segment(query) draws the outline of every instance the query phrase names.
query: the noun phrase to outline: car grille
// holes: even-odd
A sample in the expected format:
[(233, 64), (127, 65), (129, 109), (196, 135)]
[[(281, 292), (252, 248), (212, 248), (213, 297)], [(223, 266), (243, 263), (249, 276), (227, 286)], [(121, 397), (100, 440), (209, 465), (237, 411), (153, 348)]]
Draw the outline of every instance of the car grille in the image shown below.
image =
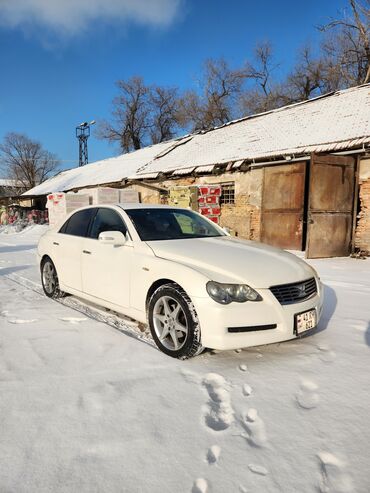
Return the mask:
[(312, 278), (305, 281), (298, 282), (294, 283), (281, 285), (270, 287), (271, 292), (272, 292), (279, 302), (283, 305), (302, 302), (308, 299), (317, 293), (317, 286), (315, 278)]

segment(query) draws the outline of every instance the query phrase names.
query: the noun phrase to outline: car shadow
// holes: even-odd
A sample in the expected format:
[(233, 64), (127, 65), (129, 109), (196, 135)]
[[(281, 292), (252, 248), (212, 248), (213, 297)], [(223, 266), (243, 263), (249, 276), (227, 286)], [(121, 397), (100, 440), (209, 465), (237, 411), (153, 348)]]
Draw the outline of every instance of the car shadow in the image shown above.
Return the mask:
[(366, 344), (370, 347), (370, 322), (369, 320), (368, 324), (365, 334), (365, 340)]
[(3, 276), (11, 274), (15, 272), (24, 270), (29, 268), (31, 266), (29, 265), (19, 265), (17, 266), (16, 266), (0, 268), (0, 276)]
[(15, 246), (9, 245), (1, 247), (0, 248), (0, 254), (5, 253), (9, 253), (22, 251), (35, 249), (36, 248), (35, 244), (30, 244), (32, 245), (13, 245)]

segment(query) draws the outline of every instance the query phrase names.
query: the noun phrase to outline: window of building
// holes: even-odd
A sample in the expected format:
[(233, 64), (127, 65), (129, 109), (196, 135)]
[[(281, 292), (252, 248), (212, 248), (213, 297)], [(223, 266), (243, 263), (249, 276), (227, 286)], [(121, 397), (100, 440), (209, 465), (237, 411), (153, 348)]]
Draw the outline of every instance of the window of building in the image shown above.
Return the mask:
[(222, 190), (220, 200), (220, 204), (234, 204), (235, 202), (235, 183), (233, 182), (229, 182), (231, 183), (227, 183), (221, 184), (221, 188)]

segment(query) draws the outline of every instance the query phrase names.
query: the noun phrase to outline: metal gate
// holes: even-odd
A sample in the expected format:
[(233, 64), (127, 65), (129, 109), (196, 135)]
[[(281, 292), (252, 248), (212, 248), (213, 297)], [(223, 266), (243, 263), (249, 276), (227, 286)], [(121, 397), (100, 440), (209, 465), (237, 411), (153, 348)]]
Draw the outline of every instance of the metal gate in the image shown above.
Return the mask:
[(298, 250), (302, 250), (303, 244), (303, 224), (306, 162), (300, 162), (298, 163), (268, 167), (264, 168), (264, 179), (262, 203), (261, 234), (261, 240), (265, 243), (287, 249)]
[(312, 154), (311, 158), (309, 187), (307, 240), (306, 257), (311, 258), (346, 256), (350, 253), (354, 196), (355, 172), (355, 159), (351, 157), (328, 155), (320, 155)]

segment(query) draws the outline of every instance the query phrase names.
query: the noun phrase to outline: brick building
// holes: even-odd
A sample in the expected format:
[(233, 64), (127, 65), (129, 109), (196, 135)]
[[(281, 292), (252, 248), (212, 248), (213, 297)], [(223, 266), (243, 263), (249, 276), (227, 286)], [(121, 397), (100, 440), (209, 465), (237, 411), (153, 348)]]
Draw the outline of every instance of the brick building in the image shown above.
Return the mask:
[(173, 187), (216, 184), (222, 187), (220, 224), (231, 229), (232, 233), (244, 238), (261, 241), (288, 249), (305, 250), (308, 257), (346, 256), (355, 248), (370, 252), (370, 85), (367, 84), (231, 122), (220, 127), (152, 146), (127, 154), (63, 172), (24, 194), (35, 199), (54, 191), (74, 191), (98, 185), (132, 188), (140, 192), (142, 202), (165, 203)]

